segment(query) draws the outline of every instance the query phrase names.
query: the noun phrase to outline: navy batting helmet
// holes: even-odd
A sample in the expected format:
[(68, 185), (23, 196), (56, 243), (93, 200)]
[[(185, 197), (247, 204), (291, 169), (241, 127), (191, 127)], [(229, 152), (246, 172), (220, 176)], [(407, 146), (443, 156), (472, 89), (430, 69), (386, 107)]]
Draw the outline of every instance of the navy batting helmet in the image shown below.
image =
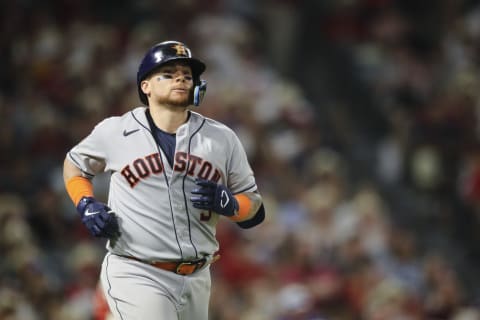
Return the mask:
[(192, 69), (193, 82), (194, 86), (193, 101), (190, 102), (198, 106), (200, 103), (206, 90), (206, 81), (200, 79), (200, 75), (205, 71), (206, 67), (203, 62), (193, 57), (190, 49), (183, 43), (176, 41), (165, 41), (152, 46), (142, 60), (137, 73), (137, 86), (140, 99), (144, 104), (148, 105), (148, 101), (147, 96), (143, 92), (140, 85), (142, 81), (148, 77), (154, 70), (170, 61), (179, 60), (185, 61)]

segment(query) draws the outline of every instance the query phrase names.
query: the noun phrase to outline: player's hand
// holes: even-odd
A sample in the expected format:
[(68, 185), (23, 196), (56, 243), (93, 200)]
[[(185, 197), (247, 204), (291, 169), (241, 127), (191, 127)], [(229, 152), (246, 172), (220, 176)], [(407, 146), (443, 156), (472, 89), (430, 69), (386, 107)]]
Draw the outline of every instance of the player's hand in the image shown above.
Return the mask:
[(81, 217), (82, 222), (93, 236), (98, 237), (115, 238), (120, 236), (119, 228), (117, 219), (113, 211), (105, 204), (96, 200), (92, 197), (83, 197), (79, 202), (77, 206), (77, 210)]
[(238, 202), (229, 189), (225, 186), (221, 184), (218, 184), (212, 181), (201, 179), (196, 179), (195, 182), (199, 187), (192, 190), (193, 196), (190, 197), (194, 207), (199, 209), (210, 210), (225, 216), (235, 216), (239, 208)]

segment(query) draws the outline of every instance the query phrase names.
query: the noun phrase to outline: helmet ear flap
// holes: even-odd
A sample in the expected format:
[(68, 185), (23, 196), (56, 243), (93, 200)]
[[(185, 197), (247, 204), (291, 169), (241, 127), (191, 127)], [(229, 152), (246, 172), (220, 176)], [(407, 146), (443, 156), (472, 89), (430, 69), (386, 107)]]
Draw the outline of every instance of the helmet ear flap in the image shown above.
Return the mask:
[(198, 84), (195, 85), (194, 89), (193, 98), (193, 102), (194, 106), (199, 106), (205, 95), (207, 87), (207, 81), (203, 80), (200, 80)]

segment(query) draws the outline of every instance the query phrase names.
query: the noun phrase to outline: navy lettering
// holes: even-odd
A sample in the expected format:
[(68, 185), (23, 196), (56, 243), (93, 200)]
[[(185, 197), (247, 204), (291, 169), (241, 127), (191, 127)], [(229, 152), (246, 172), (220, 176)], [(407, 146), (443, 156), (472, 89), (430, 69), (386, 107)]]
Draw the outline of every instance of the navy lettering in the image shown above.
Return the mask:
[[(221, 172), (217, 169), (215, 169), (211, 162), (203, 160), (202, 158), (194, 155), (190, 155), (184, 152), (177, 152), (175, 155), (175, 160), (174, 171), (179, 172), (185, 172), (188, 166), (188, 172), (185, 173), (191, 176), (197, 176), (202, 179), (207, 179), (218, 183), (221, 178)], [(152, 174), (159, 174), (163, 172), (164, 168), (161, 160), (161, 156), (158, 152), (135, 160), (130, 165), (126, 165), (120, 172), (132, 188), (142, 179), (146, 178)], [(203, 213), (204, 218), (208, 220), (210, 219), (210, 214)]]
[(199, 174), (198, 172), (198, 177), (204, 179), (208, 179), (212, 170), (212, 164), (207, 161), (204, 161), (202, 166), (200, 169)]
[(220, 171), (217, 169), (215, 169), (215, 171), (211, 178), (210, 179), (210, 180), (215, 182), (218, 183), (221, 177)]
[(155, 174), (158, 174), (162, 172), (163, 171), (163, 167), (161, 162), (160, 155), (159, 153), (154, 153), (156, 154), (153, 154), (146, 156), (146, 159), (149, 165), (150, 171)]
[(201, 164), (203, 160), (199, 157), (192, 155), (190, 155), (189, 160), (189, 169), (187, 173), (189, 175), (193, 176), (196, 168), (197, 163)]
[(150, 173), (144, 159), (136, 159), (133, 164), (136, 171), (138, 175), (142, 178), (146, 178)]
[(121, 173), (126, 179), (132, 188), (138, 183), (140, 179), (136, 176), (134, 174), (131, 170), (129, 165), (126, 166), (126, 167), (122, 169)]
[(186, 168), (186, 164), (187, 154), (184, 152), (177, 152), (175, 155), (175, 163), (174, 170), (180, 172), (185, 170)]

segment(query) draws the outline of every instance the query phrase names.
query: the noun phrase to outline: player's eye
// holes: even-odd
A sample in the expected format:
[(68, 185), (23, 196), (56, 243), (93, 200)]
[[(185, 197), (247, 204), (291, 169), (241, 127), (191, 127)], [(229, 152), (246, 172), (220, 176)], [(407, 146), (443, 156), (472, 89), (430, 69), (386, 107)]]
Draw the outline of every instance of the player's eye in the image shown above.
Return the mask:
[(163, 73), (158, 76), (158, 77), (160, 80), (165, 79), (172, 79), (173, 77), (173, 75), (169, 73)]
[(190, 75), (184, 75), (184, 78), (189, 81), (190, 81), (194, 78)]

